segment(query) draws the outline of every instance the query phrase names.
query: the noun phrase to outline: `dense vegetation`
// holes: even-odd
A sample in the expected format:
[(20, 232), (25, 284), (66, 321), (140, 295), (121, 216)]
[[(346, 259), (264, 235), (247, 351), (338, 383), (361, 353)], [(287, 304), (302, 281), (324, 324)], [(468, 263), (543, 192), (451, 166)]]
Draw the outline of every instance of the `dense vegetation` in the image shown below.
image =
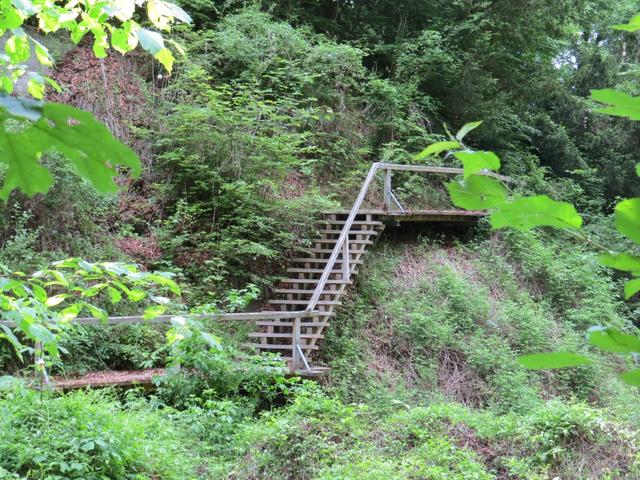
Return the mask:
[[(640, 10), (639, 1), (404, 1), (352, 2), (323, 0), (205, 1), (178, 2), (194, 21), (163, 32), (162, 48), (145, 38), (171, 20), (187, 21), (181, 10), (158, 17), (158, 1), (143, 12), (85, 20), (84, 36), (67, 23), (57, 29), (3, 13), (47, 2), (0, 2), (0, 30), (13, 29), (0, 69), (25, 61), (21, 23), (47, 72), (29, 76), (27, 85), (0, 77), (1, 91), (42, 95), (46, 82), (53, 86), (44, 99), (76, 107), (67, 111), (35, 106), (24, 133), (37, 128), (49, 133), (87, 118), (78, 109), (90, 111), (109, 131), (87, 119), (92, 137), (113, 147), (114, 161), (93, 178), (77, 167), (89, 143), (78, 140), (77, 149), (47, 148), (36, 171), (53, 180), (50, 188), (17, 188), (14, 157), (2, 172), (7, 200), (0, 208), (0, 253), (3, 319), (27, 318), (21, 329), (0, 332), (0, 479), (9, 478), (457, 479), (640, 478), (638, 391), (616, 375), (633, 367), (636, 360), (595, 349), (584, 333), (596, 324), (637, 335), (637, 302), (623, 302), (624, 276), (601, 266), (592, 245), (636, 253), (638, 248), (616, 230), (609, 216), (619, 199), (638, 195), (639, 123), (598, 113), (590, 89), (615, 88), (632, 95), (640, 94), (637, 33), (609, 27), (626, 22)], [(67, 327), (68, 320), (82, 309), (98, 317), (148, 310), (147, 314), (241, 310), (272, 287), (295, 249), (310, 241), (323, 211), (350, 205), (371, 162), (459, 165), (456, 155), (415, 156), (429, 144), (448, 139), (448, 129), (483, 120), (463, 141), (477, 151), (496, 151), (504, 173), (515, 179), (512, 196), (542, 194), (577, 205), (589, 243), (559, 231), (493, 232), (484, 220), (464, 236), (436, 230), (385, 239), (373, 249), (347, 303), (329, 329), (318, 359), (331, 367), (331, 374), (318, 383), (288, 377), (278, 358), (249, 354), (242, 348), (244, 329), (207, 322), (176, 321), (170, 326)], [(152, 391), (37, 392), (29, 386), (31, 356), (36, 353), (54, 373), (170, 367)], [(448, 191), (436, 180), (406, 173), (397, 177), (397, 195), (407, 206), (451, 207)], [(591, 362), (575, 368), (538, 372), (524, 369), (517, 358), (542, 351), (578, 352)], [(132, 167), (115, 178), (120, 191), (107, 196), (116, 165)], [(9, 110), (0, 116), (7, 131), (20, 116)], [(56, 308), (78, 295), (77, 312)], [(132, 35), (154, 58), (132, 50)], [(67, 282), (65, 291), (49, 294), (53, 281)], [(13, 101), (1, 94), (0, 113)], [(109, 149), (90, 157), (99, 164)]]

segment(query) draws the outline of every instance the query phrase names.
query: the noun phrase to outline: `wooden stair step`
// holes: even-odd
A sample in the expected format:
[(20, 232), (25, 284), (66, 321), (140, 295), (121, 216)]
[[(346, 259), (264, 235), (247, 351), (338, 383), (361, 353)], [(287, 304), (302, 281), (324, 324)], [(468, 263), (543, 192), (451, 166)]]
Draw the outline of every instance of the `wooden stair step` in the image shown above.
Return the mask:
[[(294, 346), (290, 345), (266, 344), (248, 344), (248, 346), (260, 350), (292, 350)], [(316, 345), (301, 345), (303, 350), (318, 350), (320, 346)]]
[[(309, 300), (281, 300), (275, 299), (277, 300), (269, 300), (269, 304), (280, 305), (305, 305), (309, 303)], [(333, 300), (334, 301), (324, 300), (317, 301), (317, 305), (340, 305), (341, 302)]]
[[(293, 328), (293, 322), (278, 322), (262, 321), (258, 321), (254, 323), (256, 326), (277, 327), (288, 327)], [(301, 328), (316, 328), (330, 325), (328, 321), (326, 322), (305, 322), (301, 323)], [(329, 314), (333, 316), (333, 313)], [(328, 313), (327, 311), (323, 313)]]
[[(348, 235), (377, 235), (378, 233), (377, 231), (373, 230), (351, 230)], [(342, 229), (334, 229), (336, 230), (328, 229), (322, 229), (318, 231), (321, 234), (338, 234), (338, 235), (342, 233)]]
[[(310, 253), (332, 253), (333, 249), (311, 248), (304, 248), (306, 249), (302, 249), (299, 251), (304, 251)], [(366, 253), (367, 250), (363, 248), (364, 249), (350, 249), (349, 253), (352, 254), (362, 253)]]
[[(383, 222), (372, 220), (355, 220), (352, 225), (356, 225), (360, 226), (363, 225), (384, 226)], [(346, 224), (346, 220), (334, 220), (328, 219), (325, 223), (332, 225), (342, 225)]]
[[(322, 263), (326, 264), (328, 259), (308, 258), (300, 257), (290, 258), (290, 262), (301, 263)], [(349, 263), (354, 264), (361, 264), (364, 262), (361, 260), (350, 259)], [(335, 264), (342, 264), (342, 259), (338, 259)]]
[[(292, 273), (320, 273), (324, 272), (324, 269), (304, 268), (297, 268), (291, 267), (286, 269), (286, 271)], [(330, 273), (335, 274), (342, 273), (342, 269), (335, 269), (330, 271)], [(353, 274), (357, 273), (357, 269), (356, 269), (351, 268), (351, 273)]]
[[(313, 294), (315, 290), (313, 289), (296, 289), (278, 288), (273, 290), (273, 293), (280, 294)], [(323, 290), (320, 295), (341, 295), (345, 292), (338, 290)]]
[[(310, 279), (288, 278), (282, 278), (279, 283), (304, 284), (315, 284), (319, 282), (319, 279)], [(345, 284), (352, 284), (352, 281), (347, 281), (339, 279), (330, 279), (325, 283), (330, 284), (338, 284), (336, 285)]]
[[(292, 338), (294, 334), (290, 333), (277, 333), (255, 332), (251, 332), (248, 336), (252, 338)], [(302, 334), (299, 336), (303, 339), (323, 339), (325, 335), (319, 334)]]
[[(352, 244), (373, 245), (374, 243), (373, 241), (369, 240), (358, 240), (350, 239), (349, 242), (350, 246)], [(338, 239), (317, 239), (313, 241), (315, 242), (313, 243), (337, 243)]]

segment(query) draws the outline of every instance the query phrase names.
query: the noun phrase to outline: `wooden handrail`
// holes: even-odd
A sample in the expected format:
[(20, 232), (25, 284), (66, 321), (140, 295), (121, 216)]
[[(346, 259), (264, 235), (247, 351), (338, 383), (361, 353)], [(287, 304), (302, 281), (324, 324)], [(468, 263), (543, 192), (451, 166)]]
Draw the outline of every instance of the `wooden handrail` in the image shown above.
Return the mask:
[[(342, 250), (344, 243), (348, 236), (356, 216), (365, 198), (371, 183), (372, 182), (379, 167), (380, 163), (373, 163), (362, 186), (358, 196), (355, 201), (338, 239), (329, 258), (312, 296), (307, 306), (306, 311), (314, 310), (321, 295), (328, 279), (339, 255)], [(350, 258), (343, 258), (343, 263), (348, 263)], [(349, 281), (346, 277), (343, 281)]]
[[(136, 324), (141, 323), (156, 324), (169, 323), (172, 317), (181, 317), (195, 319), (204, 319), (209, 318), (222, 321), (251, 321), (275, 319), (280, 320), (293, 319), (309, 317), (320, 314), (319, 311), (272, 311), (231, 313), (217, 314), (187, 314), (161, 315), (151, 319), (145, 320), (143, 316), (131, 316), (109, 317), (106, 322), (96, 318), (77, 318), (73, 320), (73, 323), (81, 325), (103, 325)], [(17, 326), (16, 322), (3, 320), (0, 324), (12, 328)]]
[[(363, 203), (369, 188), (378, 170), (385, 170), (385, 202), (388, 206), (391, 183), (390, 171), (394, 170), (443, 174), (461, 174), (465, 171), (461, 168), (421, 165), (407, 165), (376, 162), (372, 164), (340, 234), (308, 304), (306, 310), (311, 311), (315, 309), (333, 269), (339, 255), (343, 251), (343, 276), (349, 273), (349, 249), (347, 244), (352, 225)], [(483, 171), (478, 174), (495, 178), (505, 182), (512, 182), (511, 178), (489, 171)], [(342, 280), (349, 281), (348, 277)]]

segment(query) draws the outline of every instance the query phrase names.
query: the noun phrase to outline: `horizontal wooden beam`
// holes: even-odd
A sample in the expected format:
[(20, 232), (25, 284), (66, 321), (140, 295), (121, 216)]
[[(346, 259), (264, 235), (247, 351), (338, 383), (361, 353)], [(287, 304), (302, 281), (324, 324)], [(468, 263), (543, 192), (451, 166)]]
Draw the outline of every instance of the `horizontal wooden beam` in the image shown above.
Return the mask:
[[(175, 317), (181, 317), (193, 319), (210, 319), (218, 321), (243, 321), (252, 322), (258, 320), (286, 320), (298, 318), (314, 318), (322, 314), (322, 312), (314, 311), (264, 311), (260, 312), (252, 312), (217, 314), (184, 314), (164, 315), (158, 316), (152, 319), (146, 320), (141, 316), (132, 316), (110, 317), (105, 321), (95, 318), (77, 318), (73, 320), (73, 323), (81, 325), (108, 325), (131, 324), (157, 324), (170, 323), (171, 319)], [(12, 328), (18, 325), (13, 321), (1, 320), (0, 324)]]
[[(389, 170), (421, 172), (440, 174), (461, 174), (465, 172), (462, 168), (421, 165), (397, 164), (381, 163), (377, 163), (378, 169)], [(514, 181), (509, 177), (488, 171), (482, 171), (477, 173), (480, 175), (490, 176), (506, 182)]]

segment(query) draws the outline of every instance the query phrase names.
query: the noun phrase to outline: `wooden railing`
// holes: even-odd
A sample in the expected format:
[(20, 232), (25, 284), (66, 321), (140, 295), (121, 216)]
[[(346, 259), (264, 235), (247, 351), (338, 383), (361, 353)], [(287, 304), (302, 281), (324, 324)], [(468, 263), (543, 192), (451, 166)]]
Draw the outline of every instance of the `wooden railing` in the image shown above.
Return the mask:
[[(306, 308), (307, 312), (315, 309), (338, 258), (342, 254), (342, 279), (348, 281), (350, 275), (349, 240), (349, 234), (377, 172), (380, 170), (384, 170), (384, 179), (383, 194), (386, 211), (391, 212), (391, 201), (394, 197), (391, 187), (392, 174), (394, 170), (450, 175), (463, 173), (463, 169), (459, 168), (419, 165), (408, 165), (381, 163), (373, 163), (370, 168), (357, 197), (350, 211), (346, 221), (319, 280)], [(510, 178), (488, 171), (483, 171), (478, 174), (493, 177), (509, 183)]]
[[(211, 319), (217, 321), (231, 321), (254, 322), (261, 320), (291, 320), (292, 336), (292, 371), (298, 371), (304, 366), (306, 370), (311, 370), (302, 352), (301, 329), (304, 320), (315, 321), (323, 312), (305, 310), (307, 311), (271, 311), (213, 314), (186, 314), (164, 315), (158, 316), (151, 319), (146, 319), (142, 316), (131, 316), (109, 317), (106, 321), (98, 318), (77, 318), (72, 321), (76, 324), (92, 326), (111, 325), (154, 324), (165, 324), (170, 323), (172, 318), (179, 317), (195, 319)], [(17, 325), (15, 321), (0, 320), (0, 325), (15, 329)], [(40, 360), (35, 358), (36, 364)]]

